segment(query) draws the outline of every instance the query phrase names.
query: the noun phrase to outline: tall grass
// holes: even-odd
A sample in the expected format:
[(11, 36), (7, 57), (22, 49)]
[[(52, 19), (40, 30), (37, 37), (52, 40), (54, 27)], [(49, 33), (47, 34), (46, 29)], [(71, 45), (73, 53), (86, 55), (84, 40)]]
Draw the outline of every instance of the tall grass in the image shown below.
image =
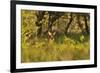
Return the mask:
[[(90, 45), (89, 36), (85, 35), (85, 36), (81, 35), (80, 38), (77, 39), (81, 39), (79, 40), (81, 41), (73, 39), (70, 37), (66, 37), (65, 35), (62, 43), (58, 43), (54, 41), (56, 40), (50, 40), (48, 41), (47, 39), (43, 38), (39, 38), (34, 41), (31, 41), (31, 43), (27, 42), (29, 43), (27, 43), (23, 41), (22, 40), (21, 54), (22, 52), (21, 59), (23, 60), (20, 60), (24, 63), (29, 62), (39, 62), (54, 61), (63, 61), (67, 60), (65, 61), (70, 60), (85, 60), (90, 58)], [(83, 38), (81, 37), (83, 36)]]

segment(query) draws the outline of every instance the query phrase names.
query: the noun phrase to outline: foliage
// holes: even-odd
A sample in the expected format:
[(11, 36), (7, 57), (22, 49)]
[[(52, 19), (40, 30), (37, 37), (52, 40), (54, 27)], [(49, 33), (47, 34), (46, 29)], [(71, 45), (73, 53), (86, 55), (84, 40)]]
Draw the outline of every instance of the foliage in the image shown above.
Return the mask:
[[(62, 12), (56, 12), (42, 11), (26, 10), (22, 10), (21, 13), (21, 25), (22, 23), (21, 30), (21, 61), (26, 63), (27, 62), (37, 62), (52, 61), (56, 61), (73, 60), (82, 60), (89, 59), (90, 57), (90, 39), (89, 33), (87, 33), (89, 29), (90, 25), (88, 15), (90, 14), (86, 13), (80, 13)], [(48, 32), (52, 33), (50, 37), (48, 37)], [(84, 21), (84, 14), (86, 17), (87, 21)], [(79, 17), (81, 19), (78, 19), (78, 15)], [(87, 26), (86, 28), (86, 24), (87, 22)], [(73, 19), (72, 20), (72, 21), (69, 20)], [(72, 13), (72, 17), (71, 15)], [(52, 39), (51, 37), (52, 35)], [(42, 17), (39, 17), (40, 16)], [(69, 25), (71, 26), (68, 26)], [(67, 28), (69, 29), (66, 29)]]

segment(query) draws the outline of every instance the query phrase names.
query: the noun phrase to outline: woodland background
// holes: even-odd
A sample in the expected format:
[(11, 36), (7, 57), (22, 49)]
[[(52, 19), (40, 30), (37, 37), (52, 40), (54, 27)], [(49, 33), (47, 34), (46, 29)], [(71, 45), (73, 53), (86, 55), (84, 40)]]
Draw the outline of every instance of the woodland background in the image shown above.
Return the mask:
[(90, 57), (90, 22), (90, 14), (88, 13), (83, 13), (65, 12), (48, 11), (44, 11), (26, 10), (21, 10), (21, 20), (22, 28), (21, 26), (22, 46), (21, 50), (22, 54), (22, 62), (36, 62), (53, 61), (71, 60), (82, 60), (89, 59)]

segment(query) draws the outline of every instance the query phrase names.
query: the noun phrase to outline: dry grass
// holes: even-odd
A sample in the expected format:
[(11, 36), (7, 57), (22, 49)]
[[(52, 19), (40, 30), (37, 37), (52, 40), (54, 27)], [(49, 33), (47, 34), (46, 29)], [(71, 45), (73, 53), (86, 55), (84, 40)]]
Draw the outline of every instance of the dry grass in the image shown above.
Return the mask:
[[(20, 61), (25, 62), (38, 62), (53, 61), (57, 61), (72, 60), (82, 60), (89, 59), (90, 55), (90, 46), (89, 42), (90, 42), (88, 38), (88, 40), (84, 42), (80, 42), (67, 37), (65, 37), (63, 43), (57, 43), (53, 40), (49, 40), (49, 41), (46, 39), (39, 39), (34, 42), (34, 44), (29, 44), (29, 43), (22, 42), (22, 60)], [(30, 42), (32, 43), (32, 41)]]

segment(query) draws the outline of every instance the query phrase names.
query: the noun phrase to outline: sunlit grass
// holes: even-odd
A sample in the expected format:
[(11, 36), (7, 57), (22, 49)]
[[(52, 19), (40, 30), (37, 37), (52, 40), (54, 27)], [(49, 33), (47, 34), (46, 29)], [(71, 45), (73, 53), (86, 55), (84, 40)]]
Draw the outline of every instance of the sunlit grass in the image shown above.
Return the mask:
[(30, 44), (25, 42), (22, 41), (22, 53), (21, 57), (23, 58), (21, 58), (22, 60), (20, 61), (25, 62), (38, 62), (53, 61), (62, 61), (67, 60), (65, 61), (70, 60), (85, 60), (90, 58), (90, 44), (89, 37), (85, 36), (84, 37), (84, 38), (88, 38), (88, 40), (84, 41), (79, 38), (81, 41), (78, 41), (71, 38), (69, 38), (65, 36), (64, 37), (63, 43), (58, 43), (54, 41), (56, 40), (49, 40), (48, 42), (48, 40), (44, 38), (40, 38), (35, 41), (34, 40), (34, 44), (31, 44), (32, 42), (32, 40)]

